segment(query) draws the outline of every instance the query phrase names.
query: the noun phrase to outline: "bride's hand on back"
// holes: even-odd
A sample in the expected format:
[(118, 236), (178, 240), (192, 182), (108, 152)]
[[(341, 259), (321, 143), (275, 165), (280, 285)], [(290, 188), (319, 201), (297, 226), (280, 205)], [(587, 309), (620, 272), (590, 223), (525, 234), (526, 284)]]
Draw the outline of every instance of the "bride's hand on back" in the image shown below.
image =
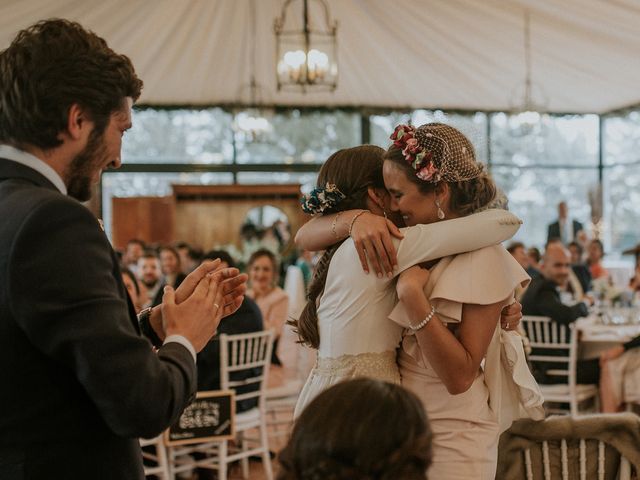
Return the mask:
[(423, 290), (430, 276), (429, 270), (418, 265), (416, 265), (403, 271), (399, 276), (396, 288), (398, 297), (401, 301), (405, 298), (409, 298), (416, 295), (423, 294)]
[(522, 317), (522, 306), (517, 300), (511, 304), (502, 308), (500, 322), (501, 320), (501, 327), (505, 330), (516, 330), (519, 324)]
[(386, 218), (369, 212), (359, 214), (353, 223), (350, 234), (354, 242), (363, 270), (368, 274), (371, 266), (378, 277), (382, 277), (382, 275), (392, 276), (394, 269), (397, 265), (397, 256), (395, 248), (392, 241), (392, 236), (401, 239), (403, 236), (398, 228), (393, 222)]

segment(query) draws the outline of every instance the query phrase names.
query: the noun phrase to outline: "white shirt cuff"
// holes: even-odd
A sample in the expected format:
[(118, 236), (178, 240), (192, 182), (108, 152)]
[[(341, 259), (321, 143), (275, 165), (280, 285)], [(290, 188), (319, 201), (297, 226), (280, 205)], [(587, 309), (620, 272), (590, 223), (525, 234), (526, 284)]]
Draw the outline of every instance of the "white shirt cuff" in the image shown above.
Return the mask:
[(191, 354), (195, 364), (196, 362), (196, 352), (193, 346), (189, 340), (185, 337), (181, 335), (170, 335), (165, 338), (163, 345), (171, 342), (180, 344), (187, 348)]

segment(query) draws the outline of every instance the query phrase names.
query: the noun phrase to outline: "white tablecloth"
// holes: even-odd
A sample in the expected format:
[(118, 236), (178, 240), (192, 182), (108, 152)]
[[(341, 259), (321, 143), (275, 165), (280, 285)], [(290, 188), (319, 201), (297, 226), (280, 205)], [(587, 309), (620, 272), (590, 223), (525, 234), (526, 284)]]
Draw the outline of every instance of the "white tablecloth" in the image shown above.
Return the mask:
[(625, 325), (603, 325), (595, 315), (576, 320), (576, 326), (580, 334), (579, 338), (580, 344), (579, 356), (584, 359), (597, 357), (603, 351), (611, 347), (628, 341), (640, 334), (640, 323)]

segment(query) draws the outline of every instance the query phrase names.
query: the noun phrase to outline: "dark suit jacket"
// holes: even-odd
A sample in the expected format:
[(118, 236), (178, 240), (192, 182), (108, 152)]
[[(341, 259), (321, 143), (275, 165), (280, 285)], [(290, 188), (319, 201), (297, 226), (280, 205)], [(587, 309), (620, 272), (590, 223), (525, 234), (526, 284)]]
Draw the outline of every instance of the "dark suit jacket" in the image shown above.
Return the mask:
[[(542, 276), (532, 280), (521, 300), (523, 315), (549, 316), (553, 321), (567, 325), (582, 317), (588, 315), (588, 309), (584, 302), (580, 302), (572, 306), (562, 304), (555, 283)], [(599, 359), (594, 360), (582, 360), (577, 363), (577, 383), (588, 384), (597, 383), (599, 376)], [(551, 368), (557, 368), (557, 363), (549, 362), (538, 362), (533, 369), (533, 374), (537, 381), (542, 384), (557, 383), (563, 380), (556, 377), (546, 375), (546, 371)], [(534, 349), (533, 353), (553, 356), (562, 353), (549, 349)]]
[(567, 325), (573, 322), (577, 319), (588, 315), (588, 308), (582, 301), (572, 306), (568, 306), (561, 303), (559, 294), (555, 283), (542, 276), (533, 279), (524, 294), (521, 300), (523, 315), (530, 315), (547, 316), (555, 321)]
[[(214, 336), (197, 356), (198, 376), (198, 391), (220, 390), (220, 368), (221, 364), (219, 334), (225, 334), (232, 335), (255, 332), (263, 330), (263, 321), (261, 312), (257, 304), (250, 297), (245, 297), (243, 302), (237, 311), (222, 320)], [(257, 399), (246, 399), (236, 403), (236, 412), (240, 413), (257, 406)], [(261, 371), (253, 372), (235, 372), (231, 373), (231, 379), (236, 381), (259, 375)], [(245, 393), (256, 390), (256, 383), (236, 388), (238, 394)]]
[[(552, 240), (561, 238), (559, 221), (554, 222), (548, 225), (548, 233), (547, 242)], [(572, 221), (573, 235), (574, 240), (579, 231), (583, 230), (583, 226), (579, 221), (574, 220)]]
[(0, 366), (0, 478), (4, 480), (23, 479), (143, 479), (143, 472), (138, 437), (154, 437), (175, 420), (192, 397), (196, 386), (196, 370), (191, 354), (182, 345), (170, 343), (153, 354), (150, 342), (139, 334), (137, 320), (123, 286), (116, 256), (95, 217), (79, 202), (62, 194), (45, 178), (35, 171), (15, 162), (0, 158)]

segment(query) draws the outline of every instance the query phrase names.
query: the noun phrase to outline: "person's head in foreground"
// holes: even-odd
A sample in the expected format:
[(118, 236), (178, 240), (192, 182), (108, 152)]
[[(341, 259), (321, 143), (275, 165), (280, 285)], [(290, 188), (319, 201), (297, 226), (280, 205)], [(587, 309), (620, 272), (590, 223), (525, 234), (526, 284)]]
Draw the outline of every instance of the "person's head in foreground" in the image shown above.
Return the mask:
[(131, 106), (140, 94), (142, 86), (129, 59), (113, 51), (104, 40), (77, 23), (61, 19), (52, 19), (39, 22), (19, 33), (8, 48), (0, 52), (0, 142), (28, 152), (47, 161), (61, 177), (70, 196), (82, 201), (90, 199), (93, 184), (98, 184), (102, 170), (120, 167), (120, 154), (123, 133), (131, 127)]
[(280, 469), (277, 480), (424, 480), (432, 457), (431, 446), (432, 436), (422, 403), (415, 395), (400, 386), (372, 379), (361, 378), (336, 384), (318, 395), (305, 409), (295, 423), (289, 442), (279, 455)]
[(473, 145), (461, 132), (451, 126), (440, 123), (428, 123), (417, 128), (407, 125), (398, 125), (391, 137), (393, 144), (385, 154), (383, 170), (385, 185), (391, 196), (391, 207), (394, 212), (399, 212), (407, 225), (427, 224), (446, 219), (465, 216), (489, 206), (496, 196), (496, 186), (482, 166), (476, 159)]

